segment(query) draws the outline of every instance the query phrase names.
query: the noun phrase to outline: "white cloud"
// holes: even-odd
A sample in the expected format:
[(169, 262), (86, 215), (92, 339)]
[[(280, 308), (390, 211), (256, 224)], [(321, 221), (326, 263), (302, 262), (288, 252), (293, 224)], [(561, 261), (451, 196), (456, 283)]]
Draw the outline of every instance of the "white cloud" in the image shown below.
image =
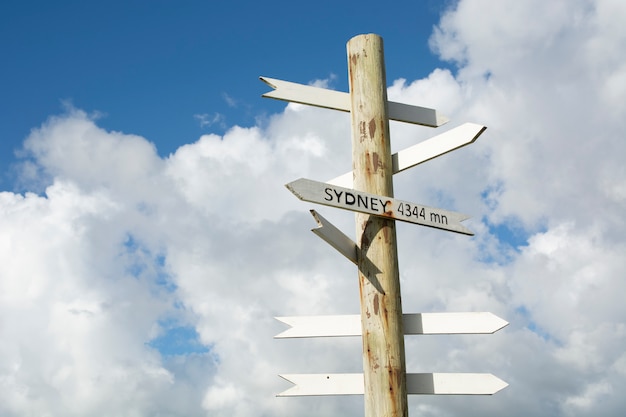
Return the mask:
[(238, 104), (237, 100), (233, 98), (233, 97), (226, 93), (222, 93), (222, 96), (225, 101), (229, 107), (234, 108), (235, 108), (239, 105)]
[[(357, 313), (358, 289), (354, 267), (311, 233), (310, 205), (298, 201), (282, 185), (301, 177), (327, 181), (351, 167), (348, 114), (291, 105), (262, 127), (232, 127), (222, 136), (207, 134), (162, 159), (149, 141), (139, 136), (106, 131), (79, 109), (51, 118), (26, 139), (23, 179), (41, 194), (0, 192), (0, 415), (224, 415), (363, 415), (361, 398), (274, 398), (289, 385), (278, 378), (277, 373), (360, 372), (361, 347), (358, 339), (308, 340), (272, 340), (283, 327), (272, 316)], [(467, 121), (488, 125), (486, 133), (474, 144), (397, 176), (395, 187), (398, 198), (470, 213), (474, 239), (403, 224), (398, 228), (404, 311), (490, 311), (510, 321), (510, 326), (491, 336), (407, 337), (407, 365), (410, 372), (493, 372), (511, 385), (493, 397), (422, 397), (410, 399), (411, 414), (438, 415), (621, 415), (626, 403), (619, 394), (626, 384), (623, 347), (625, 341), (624, 274), (625, 143), (623, 139), (624, 65), (623, 5), (618, 1), (533, 3), (462, 1), (444, 17), (431, 42), (442, 57), (461, 63), (457, 74), (437, 69), (423, 80), (391, 80), (391, 100), (438, 108), (453, 120), (444, 130)], [(195, 327), (208, 352), (166, 357), (149, 346), (168, 320)], [(392, 124), (392, 145), (396, 151), (434, 134), (430, 129)], [(520, 228), (528, 244), (513, 249), (489, 230), (497, 224)], [(351, 236), (354, 228), (352, 214), (318, 207), (322, 214)]]
[(224, 119), (225, 119), (224, 115), (217, 113), (212, 114), (205, 113), (200, 114), (194, 114), (194, 118), (199, 122), (201, 128), (209, 127), (217, 124), (220, 127), (225, 127)]

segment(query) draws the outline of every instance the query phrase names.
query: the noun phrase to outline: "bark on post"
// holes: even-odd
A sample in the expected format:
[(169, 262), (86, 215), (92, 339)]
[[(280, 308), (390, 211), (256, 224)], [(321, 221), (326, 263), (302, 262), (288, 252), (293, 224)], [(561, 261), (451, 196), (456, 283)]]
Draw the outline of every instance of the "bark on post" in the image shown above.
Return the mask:
[[(361, 249), (358, 260), (362, 327), (366, 417), (408, 417), (404, 344), (395, 223), (391, 220), (364, 214), (356, 214), (357, 241)], [(386, 81), (382, 38), (373, 34), (355, 36), (347, 44), (351, 105), (354, 189), (393, 198), (392, 171), (387, 104)], [(363, 262), (366, 256), (370, 262)]]

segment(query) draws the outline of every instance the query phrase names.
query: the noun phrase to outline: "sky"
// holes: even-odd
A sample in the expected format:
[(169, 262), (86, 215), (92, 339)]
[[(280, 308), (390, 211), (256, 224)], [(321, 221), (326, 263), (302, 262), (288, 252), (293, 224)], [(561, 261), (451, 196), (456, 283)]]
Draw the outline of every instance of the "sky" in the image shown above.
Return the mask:
[(278, 374), (363, 372), (360, 338), (273, 339), (287, 327), (273, 317), (359, 313), (357, 268), (309, 230), (316, 225), (308, 210), (315, 209), (350, 237), (355, 233), (353, 213), (299, 201), (283, 185), (302, 177), (324, 182), (351, 169), (350, 115), (261, 97), (268, 89), (259, 76), (348, 91), (346, 43), (358, 34), (375, 33), (383, 37), (389, 100), (437, 109), (451, 120), (437, 129), (390, 122), (391, 145), (394, 152), (471, 121), (488, 127), (475, 143), (393, 176), (396, 198), (471, 215), (463, 224), (475, 232), (473, 237), (398, 222), (398, 252), (404, 313), (489, 311), (511, 323), (492, 335), (405, 336), (407, 372), (492, 373), (510, 385), (493, 396), (409, 396), (409, 416), (621, 416), (626, 406), (626, 303), (626, 220), (626, 118), (626, 3), (620, 0), (512, 1), (459, 0), (442, 2), (342, 3), (151, 1), (72, 2), (6, 1), (0, 5), (0, 315), (0, 416), (362, 416), (363, 396), (275, 397), (291, 386)]

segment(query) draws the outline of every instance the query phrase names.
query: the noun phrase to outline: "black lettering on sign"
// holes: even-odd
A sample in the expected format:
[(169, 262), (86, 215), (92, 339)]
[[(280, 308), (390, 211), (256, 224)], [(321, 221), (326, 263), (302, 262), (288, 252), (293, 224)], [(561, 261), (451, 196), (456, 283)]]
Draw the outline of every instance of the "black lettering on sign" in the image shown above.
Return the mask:
[(437, 213), (433, 213), (431, 212), (430, 214), (430, 218), (431, 222), (434, 222), (442, 224), (448, 224), (447, 216), (445, 215), (441, 215)]
[(327, 187), (327, 188), (324, 189), (324, 191), (327, 197), (324, 197), (324, 200), (327, 201), (332, 201), (333, 195), (332, 197), (331, 190), (331, 189)]
[(366, 209), (368, 209), (368, 201), (367, 197), (364, 197), (360, 195), (357, 195), (357, 204), (359, 207), (363, 207)]
[[(341, 191), (327, 186), (324, 190), (324, 195), (323, 197), (324, 201), (331, 202), (343, 205), (352, 206), (356, 205), (358, 207), (378, 213), (385, 213), (388, 205), (392, 207), (393, 205), (391, 200), (383, 200), (376, 196), (369, 196), (360, 194), (355, 192), (345, 191)], [(410, 212), (406, 212), (402, 214), (410, 216)], [(402, 212), (402, 208), (400, 205), (398, 211)], [(408, 207), (407, 210), (411, 210)]]

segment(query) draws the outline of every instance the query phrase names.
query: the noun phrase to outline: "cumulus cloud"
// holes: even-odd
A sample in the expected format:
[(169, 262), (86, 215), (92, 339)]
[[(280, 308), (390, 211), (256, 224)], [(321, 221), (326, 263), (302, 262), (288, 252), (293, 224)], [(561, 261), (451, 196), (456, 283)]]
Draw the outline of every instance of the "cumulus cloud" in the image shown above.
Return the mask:
[[(358, 289), (355, 267), (308, 231), (314, 224), (307, 210), (312, 207), (295, 199), (282, 185), (301, 177), (324, 181), (348, 171), (351, 165), (349, 115), (290, 104), (261, 127), (231, 127), (223, 135), (207, 134), (162, 159), (148, 138), (101, 129), (96, 120), (76, 108), (50, 118), (25, 139), (22, 179), (33, 192), (0, 194), (0, 414), (10, 416), (170, 415), (277, 416), (362, 415), (362, 398), (274, 398), (290, 385), (275, 376), (280, 373), (361, 372), (361, 347), (358, 338), (323, 340), (272, 340), (283, 328), (272, 316), (358, 313)], [(626, 380), (624, 282), (626, 181), (623, 107), (626, 102), (623, 23), (626, 11), (621, 1), (503, 2), (461, 1), (444, 14), (430, 41), (434, 52), (458, 65), (456, 72), (437, 69), (421, 80), (389, 80), (390, 100), (438, 108), (453, 120), (442, 131), (467, 121), (488, 125), (488, 130), (476, 143), (401, 174), (394, 179), (397, 198), (472, 214), (466, 224), (477, 233), (471, 238), (399, 223), (398, 230), (404, 312), (491, 311), (512, 323), (494, 335), (406, 337), (408, 372), (492, 372), (511, 385), (493, 397), (410, 397), (411, 415), (540, 415), (571, 416), (622, 415)], [(398, 150), (438, 133), (425, 128), (392, 123), (392, 146)], [(172, 328), (195, 329), (194, 350), (166, 352), (157, 346)], [(354, 234), (353, 214), (317, 208), (348, 235)]]

